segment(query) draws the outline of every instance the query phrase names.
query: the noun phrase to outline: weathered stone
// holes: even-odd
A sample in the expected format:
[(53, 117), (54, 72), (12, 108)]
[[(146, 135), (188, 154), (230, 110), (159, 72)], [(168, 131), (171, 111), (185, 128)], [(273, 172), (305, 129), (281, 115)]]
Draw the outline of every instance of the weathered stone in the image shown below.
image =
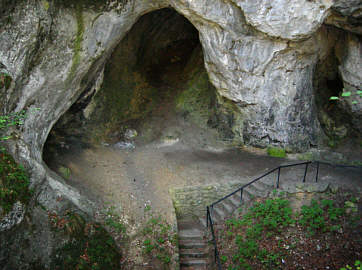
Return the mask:
[(362, 15), (362, 5), (361, 1), (357, 0), (335, 0), (333, 6), (331, 15), (326, 19), (325, 23), (330, 24), (335, 26), (357, 34), (362, 34), (362, 27), (361, 23)]
[(25, 214), (25, 206), (20, 202), (16, 202), (13, 206), (12, 210), (6, 215), (0, 219), (0, 232), (7, 230), (8, 230), (14, 226), (14, 225), (18, 225), (23, 219)]
[[(322, 132), (316, 111), (313, 77), (317, 63), (326, 55), (335, 50), (339, 60), (338, 69), (341, 75), (344, 89), (354, 92), (360, 90), (362, 77), (361, 58), (361, 2), (356, 0), (314, 0), (256, 0), (211, 0), (207, 2), (200, 0), (158, 0), (152, 1), (130, 0), (120, 5), (115, 1), (107, 5), (102, 12), (76, 4), (72, 7), (57, 5), (52, 1), (14, 1), (0, 0), (0, 17), (0, 66), (12, 79), (10, 86), (0, 88), (0, 109), (2, 114), (25, 110), (28, 116), (22, 128), (16, 131), (17, 141), (7, 143), (8, 150), (30, 170), (32, 186), (41, 191), (38, 200), (51, 208), (58, 209), (53, 201), (59, 195), (86, 212), (92, 212), (92, 204), (80, 195), (78, 191), (64, 183), (61, 178), (49, 170), (42, 161), (42, 149), (51, 129), (56, 122), (85, 91), (92, 89), (99, 91), (105, 65), (113, 50), (125, 36), (140, 16), (160, 8), (171, 7), (188, 19), (198, 29), (206, 67), (211, 83), (216, 87), (218, 98), (233, 102), (234, 125), (231, 129), (240, 142), (264, 147), (271, 144), (299, 151), (318, 144)], [(357, 94), (341, 103), (350, 116), (353, 127), (361, 133), (361, 99)], [(327, 45), (331, 38), (320, 29), (324, 22), (355, 33), (345, 34), (345, 44)], [(89, 107), (86, 117), (95, 112), (96, 107)], [(205, 200), (211, 200), (210, 193), (205, 193)], [(194, 201), (194, 206), (202, 204), (199, 199)], [(216, 194), (224, 192), (217, 189)]]
[(328, 13), (328, 11), (332, 5), (332, 0), (320, 0), (314, 1), (302, 0), (283, 0), (279, 1), (261, 0), (233, 0), (243, 11), (247, 21), (249, 23), (254, 27), (270, 36), (294, 40), (308, 37), (320, 27)]

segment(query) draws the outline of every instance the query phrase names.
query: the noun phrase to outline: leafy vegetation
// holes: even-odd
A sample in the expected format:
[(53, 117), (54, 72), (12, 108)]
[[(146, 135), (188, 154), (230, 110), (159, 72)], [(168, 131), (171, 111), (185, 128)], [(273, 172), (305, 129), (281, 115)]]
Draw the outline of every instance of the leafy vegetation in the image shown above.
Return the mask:
[[(8, 131), (9, 128), (15, 126), (20, 126), (23, 124), (26, 117), (26, 115), (25, 111), (19, 111), (21, 112), (13, 113), (12, 113), (8, 115), (0, 115), (0, 132)], [(13, 138), (9, 135), (4, 135), (0, 136), (0, 142), (3, 141)]]
[[(296, 222), (292, 218), (292, 210), (289, 205), (289, 201), (281, 198), (274, 199), (268, 199), (264, 202), (257, 202), (249, 210), (242, 219), (231, 219), (226, 222), (227, 226), (227, 233), (228, 237), (234, 238), (238, 251), (230, 257), (231, 261), (227, 268), (231, 270), (248, 269), (252, 269), (248, 261), (256, 258), (258, 260), (266, 267), (275, 267), (280, 264), (279, 255), (280, 254), (268, 252), (265, 248), (260, 248), (257, 242), (263, 236), (271, 237), (274, 232), (281, 232), (286, 227)], [(228, 259), (225, 255), (222, 260), (226, 263)]]
[(174, 253), (175, 246), (177, 245), (177, 235), (173, 231), (171, 225), (166, 222), (161, 216), (156, 216), (150, 212), (150, 207), (144, 210), (149, 213), (149, 218), (146, 223), (142, 231), (144, 238), (142, 250), (151, 260), (158, 259), (158, 265), (162, 265), (166, 266), (170, 264), (172, 256)]
[[(311, 200), (310, 204), (301, 206), (300, 211), (292, 211), (290, 198), (283, 198), (284, 194), (278, 197), (263, 199), (255, 199), (256, 201), (246, 212), (226, 221), (225, 225), (219, 230), (217, 242), (220, 249), (220, 259), (226, 269), (230, 270), (249, 269), (303, 269), (302, 265), (295, 262), (304, 262), (306, 257), (316, 253), (324, 248), (327, 253), (338, 254), (343, 250), (343, 263), (347, 255), (355, 258), (355, 251), (360, 249), (360, 243), (357, 236), (356, 241), (354, 236), (346, 242), (354, 248), (348, 250), (344, 249), (346, 236), (350, 235), (355, 232), (356, 220), (360, 220), (356, 208), (356, 203), (358, 199), (349, 195), (344, 195), (343, 201), (321, 197)], [(340, 270), (354, 269), (348, 265)], [(333, 269), (340, 269), (341, 264), (330, 264), (337, 266)], [(330, 239), (331, 243), (322, 244), (326, 239)], [(299, 257), (297, 251), (302, 253)]]
[(339, 218), (345, 213), (344, 209), (342, 208), (335, 207), (333, 200), (329, 200), (323, 199), (320, 203), (315, 200), (312, 200), (311, 205), (304, 205), (301, 210), (299, 223), (307, 228), (310, 234), (314, 234), (319, 231), (323, 232), (332, 231), (337, 231), (342, 227), (338, 223)]
[(105, 218), (104, 222), (106, 226), (107, 226), (113, 230), (118, 234), (126, 235), (126, 227), (121, 221), (120, 215), (116, 213), (115, 209), (116, 208), (112, 206), (107, 209), (105, 213)]
[(22, 202), (24, 204), (28, 203), (32, 195), (32, 190), (29, 189), (30, 182), (27, 174), (22, 166), (17, 164), (11, 156), (4, 151), (0, 152), (0, 206), (6, 215), (12, 208), (14, 203), (18, 201)]
[[(362, 91), (360, 90), (356, 90), (354, 94), (353, 95), (352, 91), (345, 91), (345, 89), (343, 89), (343, 91), (340, 96), (341, 97), (335, 96), (331, 96), (329, 99), (333, 101), (334, 100), (339, 100), (345, 98), (356, 96), (362, 97)], [(356, 104), (359, 102), (356, 100), (352, 100), (352, 104)]]
[(111, 236), (99, 224), (91, 223), (86, 223), (84, 219), (79, 215), (73, 212), (68, 211), (65, 216), (61, 217), (54, 213), (49, 213), (49, 218), (53, 228), (58, 231), (62, 232), (68, 236), (69, 240), (61, 247), (56, 250), (52, 256), (53, 257), (51, 269), (57, 269), (61, 270), (70, 269), (83, 269), (87, 270), (110, 269), (121, 269), (120, 262), (121, 260), (121, 256), (115, 243)]
[(345, 265), (347, 266), (340, 269), (341, 270), (355, 270), (353, 269), (358, 270), (362, 269), (361, 268), (361, 262), (360, 260), (356, 260), (354, 266), (354, 267), (347, 265)]

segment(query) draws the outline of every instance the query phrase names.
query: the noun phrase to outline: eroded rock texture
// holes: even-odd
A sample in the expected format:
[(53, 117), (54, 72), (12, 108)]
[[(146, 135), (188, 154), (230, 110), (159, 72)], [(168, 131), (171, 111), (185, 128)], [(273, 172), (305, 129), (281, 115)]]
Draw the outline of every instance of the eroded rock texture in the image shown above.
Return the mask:
[[(17, 139), (7, 144), (10, 152), (32, 172), (32, 185), (38, 188), (39, 201), (52, 209), (58, 207), (52, 204), (52, 197), (64, 196), (85, 212), (91, 212), (91, 204), (75, 190), (63, 183), (61, 179), (50, 171), (42, 161), (42, 148), (52, 127), (82, 93), (102, 83), (102, 75), (108, 57), (138, 19), (142, 15), (161, 8), (172, 8), (185, 17), (196, 27), (203, 50), (205, 63), (209, 78), (220, 96), (235, 103), (238, 116), (232, 129), (239, 131), (240, 142), (260, 146), (277, 145), (299, 151), (305, 150), (318, 144), (323, 133), (322, 129), (332, 116), (322, 119), (315, 104), (316, 96), (320, 94), (327, 82), (339, 78), (342, 87), (354, 93), (361, 88), (362, 73), (361, 62), (361, 1), (331, 0), (209, 0), (206, 5), (204, 0), (162, 0), (146, 1), (140, 0), (108, 1), (94, 5), (85, 0), (73, 4), (69, 1), (16, 1), (0, 0), (0, 71), (11, 76), (11, 84), (0, 91), (2, 115), (26, 109), (28, 116), (23, 127), (13, 131)], [(351, 128), (361, 132), (361, 98), (356, 94), (353, 99), (346, 99), (338, 105), (351, 119), (347, 130)], [(337, 124), (332, 124), (331, 132), (341, 132)], [(316, 70), (326, 79), (315, 78)], [(324, 60), (331, 64), (326, 67)], [(339, 94), (343, 89), (335, 89)]]

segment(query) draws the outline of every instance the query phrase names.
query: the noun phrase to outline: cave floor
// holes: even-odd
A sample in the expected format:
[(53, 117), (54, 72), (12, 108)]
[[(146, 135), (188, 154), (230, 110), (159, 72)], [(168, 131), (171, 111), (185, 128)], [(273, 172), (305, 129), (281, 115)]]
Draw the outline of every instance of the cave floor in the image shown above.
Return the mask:
[[(159, 134), (151, 140), (147, 137), (149, 132), (141, 132), (133, 141), (134, 148), (121, 148), (114, 144), (85, 144), (72, 140), (65, 144), (48, 165), (52, 169), (60, 174), (60, 167), (69, 169), (70, 175), (65, 181), (70, 185), (75, 187), (86, 197), (95, 202), (100, 211), (114, 205), (116, 211), (122, 216), (122, 221), (128, 224), (128, 231), (129, 235), (135, 235), (145, 220), (144, 207), (149, 204), (152, 210), (167, 219), (170, 223), (174, 222), (174, 210), (169, 192), (170, 188), (239, 181), (241, 183), (246, 183), (267, 171), (274, 168), (283, 163), (299, 162), (285, 159), (269, 157), (265, 155), (265, 151), (254, 149), (229, 148), (225, 143), (218, 141), (217, 136), (210, 130), (203, 129), (186, 120), (182, 116), (160, 120), (157, 115), (146, 122), (151, 125), (155, 122), (159, 123), (160, 130), (151, 129), (151, 134)], [(332, 168), (322, 166), (319, 173), (320, 182), (326, 181), (332, 184), (341, 184), (342, 180), (348, 188), (362, 187), (361, 170)], [(284, 170), (280, 181), (295, 181), (303, 178), (304, 168), (290, 170)], [(314, 181), (315, 167), (307, 176), (307, 182)], [(139, 254), (139, 250), (135, 249), (130, 253)], [(137, 246), (131, 243), (131, 247)]]
[[(104, 207), (109, 204), (115, 206), (132, 223), (138, 223), (139, 218), (144, 216), (144, 205), (150, 205), (152, 209), (158, 212), (170, 220), (173, 210), (172, 202), (169, 193), (170, 188), (230, 182), (238, 181), (242, 183), (246, 183), (265, 172), (278, 166), (283, 163), (298, 162), (290, 160), (265, 156), (265, 151), (253, 149), (232, 149), (217, 141), (209, 132), (181, 119), (172, 119), (174, 126), (170, 125), (164, 133), (173, 135), (162, 136), (157, 140), (145, 143), (142, 137), (136, 138), (134, 143), (135, 147), (130, 149), (122, 149), (114, 145), (103, 144), (83, 146), (74, 141), (66, 146), (66, 151), (59, 152), (49, 167), (58, 172), (60, 167), (70, 169), (70, 177), (66, 181), (71, 185), (75, 187), (84, 195)], [(360, 176), (360, 171), (353, 169), (340, 169), (321, 166), (319, 181), (327, 181), (332, 184), (340, 184), (342, 180), (346, 187), (353, 188), (357, 186), (362, 187)], [(304, 168), (297, 169), (285, 169), (282, 174), (281, 181), (295, 181), (295, 177), (302, 179)], [(313, 181), (315, 167), (307, 176), (307, 181)]]

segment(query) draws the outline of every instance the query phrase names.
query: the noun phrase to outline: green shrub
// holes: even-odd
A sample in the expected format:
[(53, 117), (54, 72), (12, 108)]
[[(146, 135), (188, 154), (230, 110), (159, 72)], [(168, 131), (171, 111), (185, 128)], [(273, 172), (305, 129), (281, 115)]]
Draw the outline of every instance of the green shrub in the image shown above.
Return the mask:
[(268, 155), (274, 157), (278, 157), (282, 158), (286, 157), (286, 151), (284, 149), (275, 147), (268, 147), (267, 150)]
[(30, 182), (27, 174), (22, 166), (17, 164), (11, 156), (4, 151), (0, 153), (0, 206), (6, 214), (11, 210), (14, 203), (18, 201), (22, 202), (24, 204), (28, 203), (32, 195), (32, 190), (29, 189)]
[(312, 235), (318, 232), (337, 231), (340, 227), (340, 225), (334, 223), (338, 222), (339, 218), (340, 217), (345, 214), (345, 210), (343, 208), (339, 208), (334, 206), (334, 201), (324, 199), (319, 204), (316, 200), (312, 200), (310, 205), (303, 205), (301, 211), (300, 216), (299, 223), (307, 228), (310, 234)]
[(361, 268), (361, 262), (360, 260), (356, 260), (354, 266), (355, 267), (353, 267), (349, 265), (345, 265), (347, 266), (339, 269), (341, 270), (360, 270)]
[(51, 269), (63, 270), (72, 269), (99, 270), (104, 269), (108, 269), (112, 270), (121, 269), (120, 263), (121, 259), (121, 255), (114, 241), (108, 232), (98, 224), (88, 223), (78, 214), (68, 211), (64, 217), (60, 217), (55, 214), (49, 214), (50, 222), (53, 228), (68, 235), (69, 241), (55, 251), (52, 255), (52, 262)]

